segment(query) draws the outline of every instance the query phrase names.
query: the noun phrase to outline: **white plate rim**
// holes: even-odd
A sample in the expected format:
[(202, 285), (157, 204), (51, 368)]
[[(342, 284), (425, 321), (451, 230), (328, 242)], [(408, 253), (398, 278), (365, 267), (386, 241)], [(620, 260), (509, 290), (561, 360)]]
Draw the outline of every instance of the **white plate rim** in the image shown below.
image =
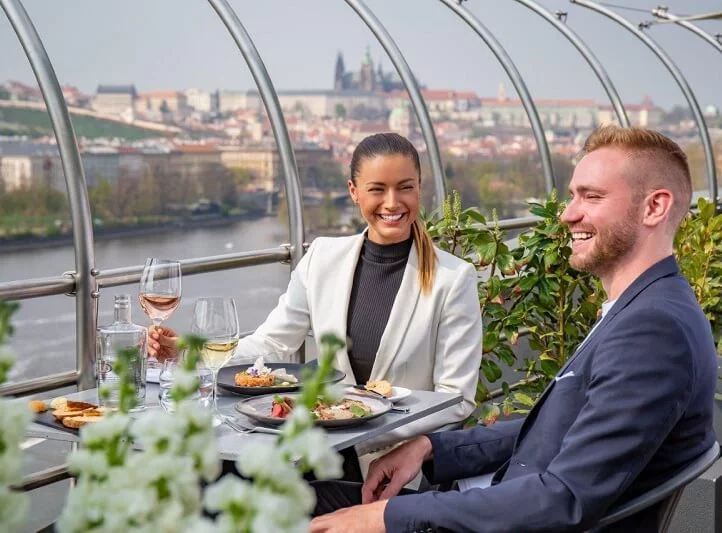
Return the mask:
[(399, 401), (411, 395), (411, 390), (407, 388), (398, 386), (392, 386), (392, 390), (393, 394), (387, 399), (393, 402)]

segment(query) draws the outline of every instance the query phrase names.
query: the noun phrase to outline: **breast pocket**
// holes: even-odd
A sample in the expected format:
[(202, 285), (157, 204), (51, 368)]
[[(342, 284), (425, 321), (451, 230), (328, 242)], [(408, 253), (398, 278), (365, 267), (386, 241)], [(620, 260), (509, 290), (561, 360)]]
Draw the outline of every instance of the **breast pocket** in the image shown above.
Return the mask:
[(558, 441), (559, 445), (578, 415), (583, 405), (584, 399), (583, 378), (579, 376), (568, 376), (555, 382), (540, 408), (538, 417), (534, 425), (540, 429), (546, 443)]

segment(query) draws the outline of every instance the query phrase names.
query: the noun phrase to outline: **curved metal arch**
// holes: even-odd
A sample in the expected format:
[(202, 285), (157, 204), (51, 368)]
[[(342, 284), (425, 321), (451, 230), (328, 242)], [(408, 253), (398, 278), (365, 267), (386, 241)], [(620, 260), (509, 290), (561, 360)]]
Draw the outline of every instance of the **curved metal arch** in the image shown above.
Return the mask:
[(435, 201), (437, 207), (441, 207), (446, 197), (446, 190), (445, 177), (438, 144), (433, 126), (426, 106), (414, 75), (400, 50), (386, 29), (380, 21), (362, 0), (344, 0), (351, 7), (364, 22), (371, 31), (387, 53), (402, 81), (408, 93), (417, 118), (419, 122), (426, 145), (430, 161), (434, 181)]
[(291, 269), (296, 266), (304, 254), (304, 232), (302, 199), (295, 155), (277, 94), (262, 60), (250, 36), (227, 0), (208, 0), (211, 5), (229, 32), (248, 65), (260, 94), (273, 131), (284, 173), (289, 227)]
[(521, 75), (507, 52), (495, 37), (474, 15), (455, 0), (439, 0), (459, 16), (487, 45), (501, 64), (506, 72), (519, 95), (530, 122), (533, 134), (536, 140), (541, 159), (543, 172), (545, 180), (546, 192), (549, 193), (555, 188), (559, 189), (554, 176), (550, 153), (544, 130), (535, 105), (527, 87)]
[(714, 156), (710, 138), (701, 110), (694, 94), (680, 70), (667, 54), (653, 39), (636, 28), (632, 23), (615, 13), (589, 0), (570, 0), (570, 2), (590, 9), (599, 13), (616, 22), (640, 39), (661, 61), (672, 75), (682, 91), (692, 111), (694, 119), (698, 128), (704, 151), (707, 173), (709, 193), (716, 203), (718, 199), (718, 188)]
[(652, 14), (656, 17), (670, 21), (688, 30), (697, 35), (709, 43), (718, 51), (722, 53), (722, 43), (721, 43), (711, 35), (692, 23), (684, 20), (679, 20), (679, 17), (669, 12), (667, 8), (658, 7), (652, 10)]
[(592, 69), (602, 85), (610, 100), (620, 125), (624, 127), (629, 127), (630, 123), (622, 101), (616, 88), (612, 82), (603, 66), (591, 50), (579, 36), (553, 14), (533, 0), (514, 0), (532, 10), (543, 18), (559, 31), (562, 35), (568, 39), (571, 43), (580, 53)]
[(69, 113), (55, 72), (42, 42), (28, 14), (20, 0), (0, 0), (0, 4), (5, 12), (24, 50), (42, 93), (56, 138), (65, 176), (73, 230), (75, 269), (73, 276), (75, 280), (76, 312), (76, 354), (79, 389), (84, 390), (95, 386), (96, 343), (95, 336), (97, 313), (97, 288), (91, 212), (82, 163)]

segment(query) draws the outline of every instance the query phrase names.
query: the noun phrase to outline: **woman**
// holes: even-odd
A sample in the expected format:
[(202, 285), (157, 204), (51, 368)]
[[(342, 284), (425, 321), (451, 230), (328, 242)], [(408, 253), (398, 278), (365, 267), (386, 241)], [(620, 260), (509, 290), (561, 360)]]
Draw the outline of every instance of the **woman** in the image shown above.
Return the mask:
[[(462, 394), (463, 402), (392, 433), (373, 443), (376, 448), (465, 419), (472, 412), (481, 356), (482, 326), (477, 291), (476, 272), (472, 265), (450, 254), (435, 248), (419, 217), (420, 199), (420, 165), (418, 152), (407, 139), (391, 132), (366, 137), (354, 151), (350, 167), (349, 193), (368, 225), (367, 230), (356, 236), (315, 239), (291, 276), (287, 291), (262, 325), (251, 335), (241, 340), (235, 354), (246, 359), (253, 355), (273, 351), (288, 359), (302, 344), (311, 328), (317, 343), (323, 333), (331, 332), (348, 339), (347, 348), (336, 355), (335, 367), (346, 373), (345, 382), (363, 384), (370, 380), (386, 380), (397, 386)], [(153, 335), (151, 350), (159, 348), (158, 335)]]

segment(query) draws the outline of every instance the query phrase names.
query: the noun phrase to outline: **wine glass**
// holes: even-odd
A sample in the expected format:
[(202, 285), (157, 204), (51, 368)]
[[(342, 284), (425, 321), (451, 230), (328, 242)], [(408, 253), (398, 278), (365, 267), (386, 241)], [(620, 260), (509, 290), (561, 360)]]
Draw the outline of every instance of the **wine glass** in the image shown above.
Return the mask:
[(140, 282), (139, 298), (142, 309), (151, 320), (156, 328), (164, 321), (169, 318), (178, 306), (181, 298), (181, 264), (177, 261), (154, 258), (147, 258)]
[(239, 341), (239, 328), (236, 308), (234, 300), (229, 297), (204, 297), (197, 300), (194, 307), (193, 318), (191, 329), (193, 333), (206, 339), (201, 354), (201, 358), (205, 366), (211, 371), (213, 383), (212, 394), (212, 410), (214, 417), (218, 422), (222, 422), (224, 418), (218, 411), (217, 402), (217, 390), (218, 372), (233, 356)]

